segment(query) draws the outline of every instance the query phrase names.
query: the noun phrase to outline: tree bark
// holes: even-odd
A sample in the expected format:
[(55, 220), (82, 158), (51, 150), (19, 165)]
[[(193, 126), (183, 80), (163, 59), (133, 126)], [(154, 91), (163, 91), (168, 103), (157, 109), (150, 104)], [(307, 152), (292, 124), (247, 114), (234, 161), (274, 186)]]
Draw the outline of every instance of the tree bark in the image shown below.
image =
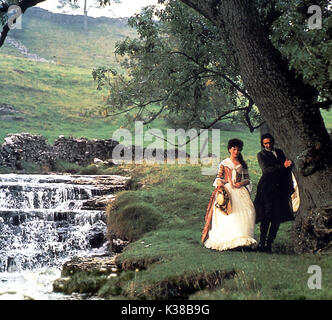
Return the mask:
[[(23, 15), (27, 9), (36, 5), (39, 3), (46, 1), (47, 0), (21, 0), (16, 4), (20, 6), (22, 13)], [(0, 47), (2, 47), (8, 34), (10, 30), (10, 29), (7, 22), (3, 27), (3, 28), (0, 34)], [(7, 13), (9, 8), (11, 4), (5, 3), (1, 6), (0, 11), (2, 13)]]
[(294, 162), (293, 170), (298, 182), (301, 201), (300, 208), (296, 216), (293, 232), (294, 247), (297, 252), (316, 252), (328, 247), (332, 242), (332, 190), (331, 186), (332, 176), (332, 142), (316, 104), (317, 92), (314, 88), (306, 84), (291, 71), (287, 62), (282, 57), (279, 51), (273, 46), (260, 21), (252, 0), (181, 0), (202, 14), (215, 24), (235, 55), (234, 60), (238, 62), (241, 78), (250, 95), (259, 109), (262, 117), (272, 129), (286, 156)]
[(88, 18), (87, 15), (87, 0), (85, 0), (84, 5), (84, 29), (86, 32), (88, 28), (87, 23)]

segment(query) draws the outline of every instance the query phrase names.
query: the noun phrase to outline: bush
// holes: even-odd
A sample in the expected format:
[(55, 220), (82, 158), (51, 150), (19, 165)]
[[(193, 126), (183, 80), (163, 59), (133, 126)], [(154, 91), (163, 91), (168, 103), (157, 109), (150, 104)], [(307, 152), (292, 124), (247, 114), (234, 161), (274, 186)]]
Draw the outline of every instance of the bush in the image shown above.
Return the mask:
[(146, 233), (156, 229), (162, 220), (160, 215), (152, 205), (141, 200), (136, 191), (125, 191), (118, 194), (117, 199), (112, 204), (108, 206), (106, 211), (108, 228), (109, 233), (121, 239), (131, 241), (135, 241), (142, 237)]

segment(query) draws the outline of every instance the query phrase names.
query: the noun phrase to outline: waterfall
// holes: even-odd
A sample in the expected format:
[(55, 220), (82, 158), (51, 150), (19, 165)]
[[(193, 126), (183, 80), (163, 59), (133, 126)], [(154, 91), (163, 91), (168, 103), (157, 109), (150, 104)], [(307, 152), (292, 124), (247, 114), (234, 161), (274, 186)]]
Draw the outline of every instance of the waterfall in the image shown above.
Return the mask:
[(116, 191), (127, 189), (130, 178), (116, 175), (98, 176), (70, 175), (30, 175), (2, 174), (0, 178), (0, 300), (11, 300), (34, 299), (41, 300), (74, 299), (82, 297), (67, 296), (52, 292), (52, 284), (55, 279), (60, 277), (62, 264), (75, 256), (85, 256), (109, 254), (108, 245), (105, 237), (106, 231), (105, 204), (113, 199)]
[(112, 199), (114, 192), (126, 188), (128, 178), (119, 176), (87, 176), (65, 175), (30, 175), (2, 174), (0, 178), (0, 290), (1, 288), (1, 276), (5, 274), (17, 273), (45, 268), (60, 268), (63, 263), (75, 256), (83, 256), (106, 252), (107, 244), (105, 236), (106, 230), (106, 221), (104, 207), (93, 205), (95, 199)]

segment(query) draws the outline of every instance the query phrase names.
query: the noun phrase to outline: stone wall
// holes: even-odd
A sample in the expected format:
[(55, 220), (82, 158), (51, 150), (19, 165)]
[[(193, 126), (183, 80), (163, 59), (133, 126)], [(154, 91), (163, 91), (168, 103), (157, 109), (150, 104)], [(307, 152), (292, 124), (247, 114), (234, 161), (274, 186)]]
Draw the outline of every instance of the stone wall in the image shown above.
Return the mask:
[(94, 162), (92, 161), (96, 158), (103, 160), (112, 159), (112, 152), (115, 146), (119, 144), (117, 141), (111, 139), (101, 140), (96, 139), (90, 140), (84, 138), (76, 139), (69, 137), (60, 136), (54, 143), (53, 147), (53, 151), (57, 158), (68, 162), (75, 163), (80, 165), (84, 165)]
[[(97, 139), (89, 140), (85, 138), (78, 138), (60, 136), (52, 145), (48, 144), (46, 138), (40, 135), (35, 135), (28, 133), (21, 133), (17, 134), (10, 134), (4, 139), (5, 141), (0, 147), (0, 166), (5, 166), (14, 169), (20, 170), (22, 161), (31, 162), (40, 165), (45, 165), (53, 170), (56, 160), (62, 160), (71, 163), (75, 163), (79, 165), (87, 165), (93, 163), (95, 158), (97, 158), (103, 161), (110, 160), (134, 160), (138, 161), (143, 160), (143, 154), (145, 159), (150, 158), (163, 161), (168, 157), (172, 158), (185, 158), (189, 156), (184, 152), (179, 150), (160, 150), (143, 148), (136, 146), (124, 146), (119, 144), (119, 142), (112, 139)], [(113, 152), (114, 148), (117, 147), (121, 152)], [(117, 153), (118, 157), (114, 157)]]
[(46, 140), (43, 136), (32, 135), (28, 133), (22, 133), (18, 134), (10, 134), (4, 139), (5, 141), (0, 148), (0, 165), (6, 166), (11, 168), (20, 169), (20, 164), (22, 160), (34, 162), (40, 164), (50, 164), (54, 163), (54, 157), (51, 146), (47, 144)]
[(22, 133), (18, 134), (10, 134), (4, 139), (5, 141), (0, 147), (0, 165), (15, 169), (21, 169), (21, 161), (27, 161), (35, 163), (39, 165), (46, 165), (52, 169), (57, 159), (63, 160), (72, 163), (76, 163), (80, 165), (86, 165), (92, 162), (94, 158), (98, 158), (102, 160), (110, 159), (114, 147), (119, 143), (111, 139), (105, 140), (89, 140), (84, 138), (78, 139), (71, 137), (67, 137), (61, 136), (51, 145), (47, 143), (46, 138), (40, 135), (34, 135), (27, 133)]

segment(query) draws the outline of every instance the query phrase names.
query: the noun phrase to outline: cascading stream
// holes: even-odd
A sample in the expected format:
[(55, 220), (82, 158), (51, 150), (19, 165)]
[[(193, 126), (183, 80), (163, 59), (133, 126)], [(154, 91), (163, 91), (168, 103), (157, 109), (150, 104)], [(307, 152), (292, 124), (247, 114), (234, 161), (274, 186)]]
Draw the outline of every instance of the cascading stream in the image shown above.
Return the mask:
[(128, 178), (119, 176), (31, 175), (23, 175), (7, 174), (0, 176), (0, 296), (8, 297), (10, 290), (10, 284), (13, 279), (17, 279), (27, 274), (33, 274), (37, 269), (40, 274), (45, 274), (45, 270), (52, 268), (59, 270), (64, 262), (75, 256), (82, 256), (105, 253), (107, 248), (105, 236), (106, 231), (105, 212), (103, 207), (97, 208), (91, 205), (91, 200), (106, 197), (110, 198), (114, 192), (126, 188)]

